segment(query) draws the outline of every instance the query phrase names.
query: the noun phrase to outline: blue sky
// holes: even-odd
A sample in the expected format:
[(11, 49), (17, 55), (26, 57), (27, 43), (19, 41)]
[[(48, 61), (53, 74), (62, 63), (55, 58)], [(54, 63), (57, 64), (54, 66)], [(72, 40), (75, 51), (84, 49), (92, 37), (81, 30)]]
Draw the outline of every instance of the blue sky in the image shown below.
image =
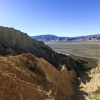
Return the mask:
[(14, 28), (22, 31), (23, 32), (27, 33), (31, 36), (39, 35), (44, 34), (52, 34), (60, 36), (72, 36), (70, 37), (77, 36), (95, 34), (100, 34), (100, 0), (0, 0), (0, 25)]

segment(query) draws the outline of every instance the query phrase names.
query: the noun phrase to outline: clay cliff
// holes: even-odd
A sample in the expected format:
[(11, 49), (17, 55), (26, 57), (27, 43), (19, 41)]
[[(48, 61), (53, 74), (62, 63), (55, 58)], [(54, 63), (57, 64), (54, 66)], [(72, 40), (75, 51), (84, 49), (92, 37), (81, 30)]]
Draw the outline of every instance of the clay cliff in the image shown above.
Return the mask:
[(78, 69), (75, 61), (71, 58), (62, 54), (59, 54), (54, 51), (49, 47), (47, 46), (42, 42), (37, 41), (34, 39), (33, 39), (25, 33), (20, 32), (22, 31), (16, 30), (14, 28), (0, 27), (0, 56), (1, 54), (0, 61), (0, 99), (9, 100), (48, 100), (71, 100), (71, 96), (74, 95), (75, 88), (77, 84), (77, 77), (76, 73)]
[[(1, 41), (6, 44), (6, 45), (14, 50), (15, 48), (16, 53), (21, 53), (17, 51), (16, 52), (16, 48), (20, 48), (24, 51), (21, 52), (30, 52), (35, 54), (39, 56), (40, 55), (44, 52), (42, 51), (38, 51), (41, 50), (41, 46), (45, 46), (43, 42), (39, 42), (34, 39), (33, 39), (26, 34), (27, 33), (22, 33), (21, 31), (17, 30), (13, 29), (15, 28), (0, 27), (0, 41)], [(12, 51), (11, 53), (13, 54)]]
[(36, 56), (40, 58), (43, 58), (52, 64), (58, 69), (59, 69), (59, 65), (61, 64), (62, 65), (66, 64), (64, 65), (68, 66), (66, 67), (70, 69), (76, 66), (74, 60), (73, 61), (70, 57), (60, 54), (59, 54), (54, 51), (49, 47), (42, 42), (36, 40), (32, 38), (25, 33), (22, 32), (18, 30), (13, 29), (15, 28), (0, 27), (0, 40), (5, 46), (6, 44), (7, 49), (6, 47), (6, 54), (10, 54), (15, 55), (25, 53), (31, 53)]

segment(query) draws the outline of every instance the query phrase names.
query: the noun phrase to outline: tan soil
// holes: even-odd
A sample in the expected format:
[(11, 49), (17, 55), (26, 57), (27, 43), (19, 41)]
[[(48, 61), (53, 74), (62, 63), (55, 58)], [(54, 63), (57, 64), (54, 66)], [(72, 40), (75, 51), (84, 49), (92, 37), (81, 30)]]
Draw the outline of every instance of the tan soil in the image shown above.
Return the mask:
[(21, 54), (23, 55), (16, 56), (0, 57), (0, 100), (71, 100), (71, 98), (70, 98), (74, 93), (75, 86), (77, 78), (74, 70), (69, 71), (67, 70), (65, 65), (63, 65), (61, 71), (59, 71), (52, 65), (45, 60), (41, 58), (38, 58), (31, 54)]

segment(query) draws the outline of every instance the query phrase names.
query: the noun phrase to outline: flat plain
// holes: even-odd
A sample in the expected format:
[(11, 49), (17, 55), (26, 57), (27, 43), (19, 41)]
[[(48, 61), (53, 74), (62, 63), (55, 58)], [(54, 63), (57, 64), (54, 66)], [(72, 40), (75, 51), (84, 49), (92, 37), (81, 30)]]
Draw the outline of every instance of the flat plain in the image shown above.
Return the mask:
[(93, 58), (100, 59), (100, 41), (85, 41), (71, 42), (61, 42), (55, 41), (57, 42), (45, 42), (45, 44), (49, 46), (55, 51), (59, 53), (62, 53), (68, 55), (73, 55), (87, 57)]

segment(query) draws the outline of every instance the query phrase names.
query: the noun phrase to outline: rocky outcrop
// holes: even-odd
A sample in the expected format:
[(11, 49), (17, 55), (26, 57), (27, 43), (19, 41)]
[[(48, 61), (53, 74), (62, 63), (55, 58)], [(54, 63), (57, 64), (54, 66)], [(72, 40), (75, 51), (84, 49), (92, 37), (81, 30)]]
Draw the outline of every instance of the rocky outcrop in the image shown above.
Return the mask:
[(60, 71), (59, 71), (53, 66), (45, 60), (42, 58), (38, 58), (31, 54), (23, 54), (18, 56), (0, 57), (0, 99), (9, 100), (47, 100), (71, 100), (71, 97), (74, 93), (75, 86), (77, 77), (75, 71), (73, 70), (68, 71), (65, 65), (62, 66), (62, 70)]

